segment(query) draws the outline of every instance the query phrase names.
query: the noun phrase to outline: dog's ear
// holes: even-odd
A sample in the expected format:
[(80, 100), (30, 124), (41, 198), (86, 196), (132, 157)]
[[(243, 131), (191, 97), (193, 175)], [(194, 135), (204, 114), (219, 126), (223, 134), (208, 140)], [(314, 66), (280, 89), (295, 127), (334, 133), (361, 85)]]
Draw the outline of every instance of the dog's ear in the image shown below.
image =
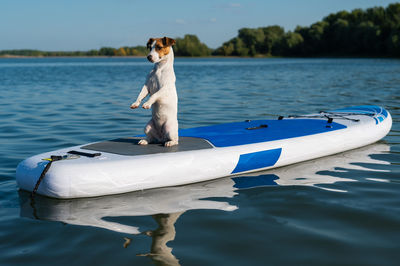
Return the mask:
[(177, 42), (173, 39), (168, 37), (164, 37), (162, 40), (164, 46), (172, 46)]
[(148, 41), (146, 47), (147, 45), (147, 49), (151, 49), (151, 46), (155, 39), (154, 38), (150, 38)]

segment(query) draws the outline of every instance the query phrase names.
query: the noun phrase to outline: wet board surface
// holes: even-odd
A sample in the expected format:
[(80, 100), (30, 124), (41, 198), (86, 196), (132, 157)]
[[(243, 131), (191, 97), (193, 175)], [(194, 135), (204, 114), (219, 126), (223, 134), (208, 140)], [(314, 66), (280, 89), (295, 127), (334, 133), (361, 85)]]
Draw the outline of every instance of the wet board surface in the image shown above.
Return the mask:
[(112, 140), (105, 141), (92, 144), (81, 147), (81, 149), (97, 151), (129, 156), (154, 154), (161, 153), (169, 153), (185, 151), (205, 149), (214, 148), (207, 140), (199, 138), (187, 137), (181, 137), (179, 140), (179, 144), (171, 147), (165, 147), (161, 144), (138, 145), (139, 140), (144, 138), (134, 137), (128, 137), (126, 138), (120, 138)]

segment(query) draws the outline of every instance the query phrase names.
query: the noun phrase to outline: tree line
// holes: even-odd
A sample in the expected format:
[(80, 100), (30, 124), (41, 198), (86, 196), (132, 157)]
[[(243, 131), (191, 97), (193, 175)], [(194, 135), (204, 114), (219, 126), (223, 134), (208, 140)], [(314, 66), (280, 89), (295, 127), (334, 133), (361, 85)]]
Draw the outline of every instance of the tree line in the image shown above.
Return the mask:
[[(394, 3), (385, 7), (376, 7), (365, 9), (356, 9), (350, 12), (342, 11), (331, 14), (308, 27), (299, 26), (293, 31), (285, 31), (283, 27), (277, 25), (255, 28), (241, 28), (236, 37), (224, 43), (216, 49), (211, 49), (201, 42), (197, 36), (188, 34), (181, 38), (176, 38), (174, 50), (176, 56), (242, 56), (248, 57), (263, 56), (302, 56), (306, 57), (319, 56), (373, 56), (400, 57), (400, 3)], [(118, 48), (104, 47), (98, 50), (67, 52), (49, 52), (34, 50), (6, 50), (0, 51), (0, 56), (8, 55), (15, 56), (145, 56), (147, 52), (146, 46), (137, 46), (133, 47), (122, 47)]]
[(279, 26), (272, 26), (257, 28), (243, 28), (239, 30), (238, 36), (226, 42), (212, 53), (215, 55), (232, 56), (255, 56), (259, 55), (268, 56), (376, 56), (400, 57), (400, 3), (389, 4), (386, 8), (380, 7), (375, 7), (364, 10), (360, 9), (356, 9), (350, 12), (342, 11), (329, 15), (321, 21), (315, 23), (308, 27), (303, 27), (299, 26), (293, 31), (285, 32), (283, 28)]
[[(31, 50), (27, 49), (21, 50), (4, 50), (0, 51), (0, 56), (32, 56), (37, 57), (60, 56), (145, 56), (148, 52), (146, 46), (137, 46), (133, 47), (119, 47), (121, 48), (103, 47), (98, 50), (93, 49), (88, 51), (49, 51)], [(211, 56), (213, 49), (208, 48), (206, 44), (200, 42), (199, 38), (195, 35), (186, 34), (183, 38), (176, 38), (176, 43), (174, 47), (174, 51), (175, 55), (180, 56), (188, 56), (192, 57), (201, 56)]]
[(25, 49), (21, 50), (4, 50), (0, 51), (0, 56), (31, 56), (38, 57), (61, 56), (67, 56), (65, 57), (72, 56), (144, 56), (147, 52), (146, 46), (136, 46), (134, 47), (121, 47), (117, 49), (110, 47), (103, 47), (98, 50), (93, 49), (88, 51), (45, 51)]

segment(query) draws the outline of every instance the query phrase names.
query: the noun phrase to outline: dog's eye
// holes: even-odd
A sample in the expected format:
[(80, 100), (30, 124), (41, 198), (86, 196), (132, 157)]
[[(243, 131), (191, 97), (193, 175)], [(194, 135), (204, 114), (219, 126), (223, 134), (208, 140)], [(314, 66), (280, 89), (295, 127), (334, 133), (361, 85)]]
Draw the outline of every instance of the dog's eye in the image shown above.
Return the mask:
[(156, 44), (156, 49), (159, 50), (162, 48), (161, 46), (157, 45)]

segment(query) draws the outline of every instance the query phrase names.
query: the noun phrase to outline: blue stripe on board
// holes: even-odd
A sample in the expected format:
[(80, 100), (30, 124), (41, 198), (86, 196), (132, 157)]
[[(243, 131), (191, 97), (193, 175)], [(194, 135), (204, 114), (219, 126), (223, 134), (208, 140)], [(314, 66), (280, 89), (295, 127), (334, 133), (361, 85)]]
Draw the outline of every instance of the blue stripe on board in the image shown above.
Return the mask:
[(339, 109), (332, 111), (335, 112), (335, 111), (342, 112), (356, 112), (368, 114), (381, 114), (387, 117), (387, 111), (383, 108), (379, 106), (369, 105), (363, 105), (359, 106), (355, 106), (344, 108)]
[(226, 147), (271, 141), (286, 139), (328, 132), (346, 128), (346, 126), (338, 123), (332, 122), (329, 127), (326, 127), (328, 121), (320, 119), (285, 119), (283, 120), (255, 120), (247, 122), (239, 122), (222, 124), (210, 126), (185, 129), (179, 130), (179, 136), (186, 137), (191, 137), (204, 138), (217, 147)]
[(348, 112), (364, 114), (368, 114), (372, 115), (375, 120), (376, 124), (380, 124), (379, 123), (384, 121), (388, 116), (388, 112), (386, 109), (379, 106), (368, 105), (365, 105), (361, 106), (356, 106), (340, 109), (338, 109), (332, 112), (338, 111), (336, 112)]
[(231, 174), (236, 173), (259, 169), (272, 166), (277, 162), (281, 154), (282, 148), (277, 148), (279, 149), (274, 149), (263, 151), (251, 153), (244, 154), (240, 155), (239, 160), (235, 168), (232, 172)]
[(382, 114), (386, 119), (388, 117), (388, 113), (386, 109), (382, 108)]

